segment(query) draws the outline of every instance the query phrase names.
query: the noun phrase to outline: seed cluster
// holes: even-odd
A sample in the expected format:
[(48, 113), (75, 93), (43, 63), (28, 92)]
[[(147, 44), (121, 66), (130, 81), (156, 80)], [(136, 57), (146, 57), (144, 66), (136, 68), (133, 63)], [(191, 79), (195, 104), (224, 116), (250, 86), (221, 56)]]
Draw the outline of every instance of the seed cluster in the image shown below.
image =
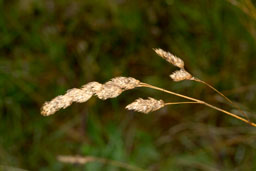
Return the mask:
[(178, 57), (174, 55), (169, 52), (167, 52), (159, 48), (158, 49), (154, 49), (155, 52), (161, 57), (170, 63), (179, 68), (183, 69), (184, 67), (184, 61)]
[(104, 84), (101, 84), (97, 82), (91, 82), (87, 84), (86, 84), (79, 89), (80, 88), (74, 88), (67, 91), (66, 94), (55, 97), (55, 98), (48, 102), (45, 102), (41, 109), (41, 114), (45, 116), (48, 116), (53, 114), (58, 111), (58, 110), (67, 108), (69, 106), (74, 102), (81, 103), (88, 101), (93, 95), (95, 95), (100, 99), (105, 100), (110, 98), (114, 98), (121, 94), (122, 92), (139, 86), (140, 81), (135, 79), (131, 77), (116, 77), (109, 81)]
[(189, 72), (184, 69), (184, 61), (178, 57), (174, 55), (169, 52), (167, 52), (159, 48), (153, 50), (161, 57), (173, 65), (181, 69), (179, 70), (178, 70), (171, 74), (170, 76), (174, 81), (179, 82), (177, 81), (188, 80), (193, 80), (194, 78)]
[(132, 103), (126, 106), (127, 111), (128, 110), (132, 110), (143, 113), (147, 114), (147, 113), (155, 111), (165, 106), (165, 104), (163, 100), (157, 100), (153, 98), (149, 97), (148, 99), (144, 99), (140, 98), (136, 100)]
[(172, 73), (170, 76), (174, 81), (178, 82), (179, 81), (186, 80), (190, 80), (192, 77), (192, 75), (185, 70), (181, 69), (179, 70), (178, 70)]

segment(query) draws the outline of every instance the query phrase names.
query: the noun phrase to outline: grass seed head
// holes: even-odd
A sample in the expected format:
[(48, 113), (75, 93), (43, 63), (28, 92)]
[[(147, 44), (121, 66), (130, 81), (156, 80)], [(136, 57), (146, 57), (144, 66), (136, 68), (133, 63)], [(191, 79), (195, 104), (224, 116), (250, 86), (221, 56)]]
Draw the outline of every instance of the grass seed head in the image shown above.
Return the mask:
[(121, 88), (113, 84), (104, 84), (101, 90), (97, 92), (96, 93), (97, 97), (100, 99), (105, 100), (110, 98), (114, 98), (120, 95), (123, 91)]
[(140, 81), (134, 78), (130, 77), (116, 77), (112, 79), (105, 84), (113, 84), (123, 89), (123, 90), (127, 90), (132, 89), (136, 87), (138, 87), (138, 86), (140, 82)]
[(189, 80), (193, 78), (192, 75), (185, 70), (183, 69), (179, 70), (178, 70), (172, 73), (170, 76), (173, 80), (177, 82), (180, 81), (185, 80)]
[(73, 102), (81, 103), (85, 102), (90, 99), (93, 94), (93, 92), (89, 91), (87, 91), (84, 89), (73, 88), (73, 89), (68, 90), (66, 94), (65, 95), (66, 98), (70, 98), (72, 101)]
[(92, 92), (93, 94), (101, 90), (103, 86), (103, 85), (99, 83), (94, 81), (95, 82), (90, 82), (84, 85), (83, 85), (81, 89), (85, 91)]
[(126, 109), (131, 110), (132, 110), (143, 113), (147, 114), (147, 113), (155, 111), (163, 107), (164, 107), (165, 104), (163, 100), (157, 100), (153, 98), (149, 97), (148, 99), (144, 99), (140, 98), (136, 100), (132, 103), (126, 106)]
[(49, 102), (45, 102), (41, 109), (41, 114), (45, 116), (48, 116), (53, 114), (59, 110), (63, 108), (64, 109), (66, 108), (72, 104), (72, 99), (68, 96), (67, 98), (65, 95), (61, 95), (59, 96), (58, 96), (53, 99)]
[(175, 66), (182, 69), (184, 68), (184, 61), (178, 57), (174, 55), (169, 52), (167, 52), (159, 48), (158, 49), (154, 49), (155, 52), (164, 59)]
[(114, 98), (118, 96), (124, 91), (131, 89), (132, 89), (139, 86), (140, 81), (135, 79), (131, 77), (116, 77), (107, 82), (103, 85), (102, 89), (95, 93), (99, 99), (105, 100), (109, 98)]
[(88, 101), (93, 95), (95, 95), (100, 99), (105, 100), (110, 98), (114, 98), (120, 95), (123, 91), (127, 90), (132, 89), (139, 86), (140, 82), (140, 81), (135, 79), (131, 77), (117, 77), (112, 79), (104, 84), (101, 84), (97, 82), (91, 82), (87, 84), (86, 84), (79, 89), (80, 88), (75, 88), (68, 90), (66, 94), (55, 97), (55, 98), (48, 102), (45, 102), (41, 109), (41, 114), (45, 116), (48, 116), (53, 114), (58, 111), (58, 110), (67, 108), (69, 106), (74, 102), (81, 103)]
[(66, 92), (66, 94), (55, 97), (55, 98), (48, 102), (45, 102), (41, 109), (41, 114), (45, 116), (48, 116), (53, 114), (58, 111), (58, 110), (67, 108), (69, 106), (74, 102), (81, 103), (88, 101), (93, 95), (96, 91), (97, 92), (102, 89), (102, 84), (101, 84), (97, 82), (90, 82), (82, 87), (81, 89), (75, 88), (71, 89)]

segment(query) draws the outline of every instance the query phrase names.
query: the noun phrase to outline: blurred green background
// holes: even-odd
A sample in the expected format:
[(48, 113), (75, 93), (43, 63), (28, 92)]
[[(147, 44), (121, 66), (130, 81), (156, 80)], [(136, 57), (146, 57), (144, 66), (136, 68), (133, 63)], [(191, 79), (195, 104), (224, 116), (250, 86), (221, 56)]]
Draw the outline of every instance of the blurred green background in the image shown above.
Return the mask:
[(255, 121), (256, 101), (255, 93), (256, 89), (256, 55), (256, 13), (254, 1), (248, 0), (156, 0), (152, 1), (144, 0), (134, 1), (118, 0), (0, 0), (0, 165), (31, 170), (120, 170), (120, 168), (98, 163), (89, 163), (83, 166), (60, 163), (56, 158), (59, 155), (95, 156), (119, 161), (149, 170), (244, 170), (256, 170), (256, 129), (240, 121), (201, 105), (186, 105), (170, 106), (147, 115), (124, 110), (125, 106), (137, 98), (150, 96), (170, 102), (181, 99), (148, 89), (140, 88), (125, 92), (117, 98), (104, 101), (93, 98), (86, 103), (76, 104), (49, 117), (40, 116), (40, 108), (44, 102), (64, 93), (68, 89), (80, 86), (91, 81), (105, 82), (116, 76), (130, 76), (151, 84), (207, 101), (230, 111), (237, 112), (220, 97), (204, 86), (190, 81), (176, 83), (169, 80), (169, 74), (176, 69), (156, 55), (152, 49), (159, 47), (170, 51), (183, 59), (189, 71), (198, 77), (213, 85), (241, 106), (248, 114), (251, 120)]

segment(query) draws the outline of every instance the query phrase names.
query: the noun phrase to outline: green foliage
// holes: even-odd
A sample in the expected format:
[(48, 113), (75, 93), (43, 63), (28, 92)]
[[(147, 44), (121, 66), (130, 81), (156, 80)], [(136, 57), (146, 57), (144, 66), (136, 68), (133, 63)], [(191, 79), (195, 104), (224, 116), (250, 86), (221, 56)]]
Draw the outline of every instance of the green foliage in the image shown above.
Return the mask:
[[(42, 1), (22, 0), (0, 1), (0, 165), (10, 166), (32, 170), (119, 170), (119, 168), (94, 162), (81, 166), (61, 163), (55, 158), (59, 155), (77, 155), (101, 157), (119, 161), (150, 170), (256, 170), (255, 147), (255, 129), (222, 114), (198, 105), (188, 105), (168, 107), (148, 115), (126, 111), (122, 108), (137, 97), (145, 97), (153, 95), (166, 101), (175, 101), (176, 97), (169, 97), (153, 91), (139, 89), (126, 92), (116, 99), (103, 102), (95, 98), (84, 104), (76, 104), (50, 117), (40, 116), (40, 108), (43, 102), (63, 93), (69, 88), (78, 87), (92, 80), (104, 82), (115, 76), (130, 76), (169, 89), (212, 102), (225, 108), (222, 100), (211, 91), (195, 83), (186, 82), (174, 83), (169, 79), (169, 74), (175, 69), (153, 53), (152, 48), (160, 47), (170, 51), (183, 59), (191, 72), (213, 85), (250, 112), (255, 110), (255, 83), (256, 73), (254, 69), (256, 64), (255, 31), (255, 22), (252, 13), (245, 13), (241, 5), (234, 6), (227, 1), (219, 0), (212, 1), (198, 0), (171, 0), (147, 1), (101, 0), (89, 1), (77, 0), (73, 1), (53, 0)], [(254, 114), (250, 114), (250, 119), (255, 120)]]

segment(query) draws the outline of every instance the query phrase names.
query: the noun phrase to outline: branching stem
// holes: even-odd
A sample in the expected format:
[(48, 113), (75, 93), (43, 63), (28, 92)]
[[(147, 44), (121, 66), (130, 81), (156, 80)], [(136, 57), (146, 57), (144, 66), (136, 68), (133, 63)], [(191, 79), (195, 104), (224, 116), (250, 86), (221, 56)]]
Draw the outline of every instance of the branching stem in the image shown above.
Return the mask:
[(207, 86), (216, 92), (220, 95), (231, 104), (243, 114), (245, 118), (249, 121), (249, 119), (246, 113), (242, 111), (240, 107), (236, 104), (234, 103), (227, 97), (222, 93), (212, 86), (206, 82), (197, 78), (194, 78), (194, 76), (192, 80), (203, 84)]
[(170, 105), (183, 104), (201, 104), (197, 102), (168, 102), (170, 103), (165, 103), (165, 105)]
[(142, 87), (145, 87), (157, 90), (170, 94), (183, 98), (196, 102), (202, 104), (211, 108), (219, 111), (226, 114), (231, 116), (248, 124), (252, 126), (256, 127), (256, 124), (246, 119), (236, 115), (223, 109), (219, 108), (204, 101), (200, 100), (184, 95), (170, 91), (169, 91), (165, 89), (160, 88), (146, 83), (140, 83), (141, 88)]

